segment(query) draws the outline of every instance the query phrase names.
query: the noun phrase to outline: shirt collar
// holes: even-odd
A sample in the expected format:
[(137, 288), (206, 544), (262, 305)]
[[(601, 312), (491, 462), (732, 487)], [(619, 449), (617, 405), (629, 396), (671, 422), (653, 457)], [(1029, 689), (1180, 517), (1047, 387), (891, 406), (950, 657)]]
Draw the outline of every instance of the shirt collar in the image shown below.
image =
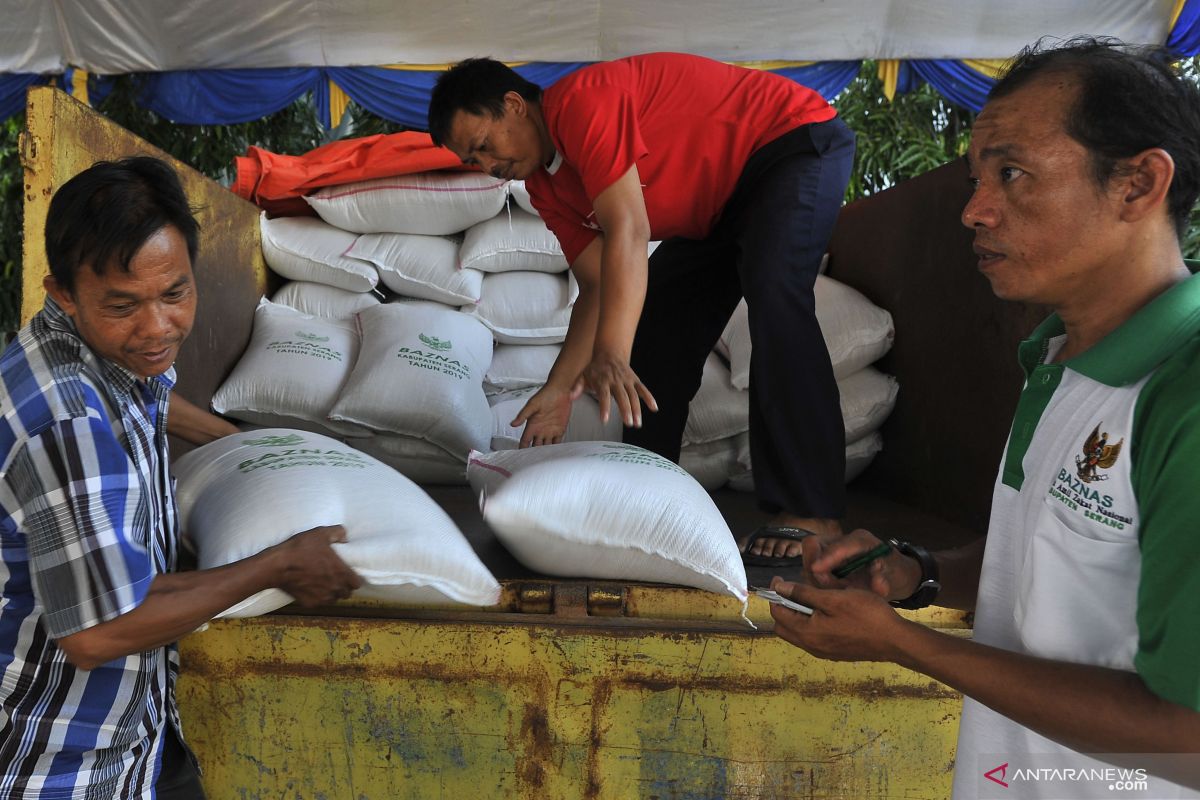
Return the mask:
[(561, 153), (556, 149), (554, 157), (549, 164), (544, 167), (547, 172), (551, 175), (555, 175), (556, 173), (561, 167), (563, 163), (563, 158)]
[[(1144, 306), (1125, 322), (1086, 351), (1066, 361), (1062, 365), (1098, 382), (1111, 386), (1123, 386), (1136, 383), (1166, 360), (1188, 340), (1200, 333), (1200, 275), (1193, 275), (1160, 295)], [(1021, 346), (1021, 360), (1028, 373), (1031, 360), (1042, 361), (1048, 347), (1048, 340), (1065, 332), (1065, 325), (1055, 312), (1042, 322)]]

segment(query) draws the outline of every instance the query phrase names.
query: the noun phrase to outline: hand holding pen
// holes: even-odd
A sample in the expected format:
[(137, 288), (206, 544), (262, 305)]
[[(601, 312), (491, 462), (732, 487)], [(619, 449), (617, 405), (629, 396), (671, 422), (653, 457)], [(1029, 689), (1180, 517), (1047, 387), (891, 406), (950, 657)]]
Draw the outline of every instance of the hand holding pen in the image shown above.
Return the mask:
[(814, 586), (825, 588), (852, 586), (867, 589), (887, 598), (893, 590), (889, 566), (894, 559), (891, 546), (866, 530), (857, 529), (839, 538), (819, 543), (819, 546), (806, 547), (804, 554), (806, 578)]
[(892, 549), (891, 545), (885, 541), (875, 547), (851, 558), (832, 570), (832, 574), (838, 579), (845, 579), (860, 569), (868, 566), (872, 562), (889, 554)]

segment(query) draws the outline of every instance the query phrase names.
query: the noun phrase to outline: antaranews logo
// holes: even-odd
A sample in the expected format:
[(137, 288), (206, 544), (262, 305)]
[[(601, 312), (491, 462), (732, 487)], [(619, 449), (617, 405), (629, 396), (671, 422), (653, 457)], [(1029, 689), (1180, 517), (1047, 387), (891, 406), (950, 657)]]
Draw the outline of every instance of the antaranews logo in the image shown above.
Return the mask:
[(983, 762), (997, 765), (983, 771), (980, 786), (980, 798), (996, 798), (1033, 796), (1061, 798), (1065, 800), (1076, 798), (1121, 797), (1148, 797), (1149, 777), (1146, 769), (1102, 765), (1092, 766), (1063, 766), (1063, 759), (1048, 754), (1044, 756), (1033, 755), (1023, 758), (1021, 763), (988, 759)]

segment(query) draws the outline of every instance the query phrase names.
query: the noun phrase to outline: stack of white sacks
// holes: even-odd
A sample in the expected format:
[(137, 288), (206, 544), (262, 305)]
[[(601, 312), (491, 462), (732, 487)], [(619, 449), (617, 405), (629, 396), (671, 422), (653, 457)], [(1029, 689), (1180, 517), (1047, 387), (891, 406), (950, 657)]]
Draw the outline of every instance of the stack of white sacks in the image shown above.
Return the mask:
[[(253, 336), (241, 361), (213, 399), (214, 411), (257, 425), (294, 428), (332, 436), (388, 464), (418, 483), (465, 483), (469, 453), (515, 449), (522, 431), (508, 424), (546, 378), (562, 344), (577, 291), (558, 242), (537, 216), (522, 185), (471, 172), (442, 172), (374, 180), (323, 189), (306, 199), (321, 217), (261, 219), (263, 250), (268, 266), (290, 281), (257, 308)], [(863, 469), (881, 446), (876, 430), (895, 404), (896, 382), (867, 366), (887, 351), (892, 338), (891, 317), (853, 290), (822, 276), (817, 287), (817, 311), (838, 375), (847, 430), (847, 480)], [(682, 466), (706, 487), (753, 488), (748, 445), (748, 370), (750, 350), (743, 303), (710, 359), (685, 432)], [(596, 400), (586, 396), (575, 403), (566, 441), (621, 441), (617, 414), (601, 425)]]

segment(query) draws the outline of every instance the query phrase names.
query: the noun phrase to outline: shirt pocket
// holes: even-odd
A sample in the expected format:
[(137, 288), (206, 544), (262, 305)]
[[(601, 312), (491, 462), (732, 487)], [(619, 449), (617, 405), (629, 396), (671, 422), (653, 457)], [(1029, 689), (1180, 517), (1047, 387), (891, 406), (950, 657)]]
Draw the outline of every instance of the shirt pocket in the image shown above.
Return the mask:
[(1030, 654), (1056, 660), (1132, 670), (1138, 639), (1136, 624), (1137, 589), (1140, 576), (1140, 554), (1135, 527), (1117, 531), (1087, 519), (1081, 510), (1071, 510), (1047, 495), (1026, 548), (1025, 559), (1017, 577), (1018, 595), (1014, 604), (1014, 621), (1019, 637)]

